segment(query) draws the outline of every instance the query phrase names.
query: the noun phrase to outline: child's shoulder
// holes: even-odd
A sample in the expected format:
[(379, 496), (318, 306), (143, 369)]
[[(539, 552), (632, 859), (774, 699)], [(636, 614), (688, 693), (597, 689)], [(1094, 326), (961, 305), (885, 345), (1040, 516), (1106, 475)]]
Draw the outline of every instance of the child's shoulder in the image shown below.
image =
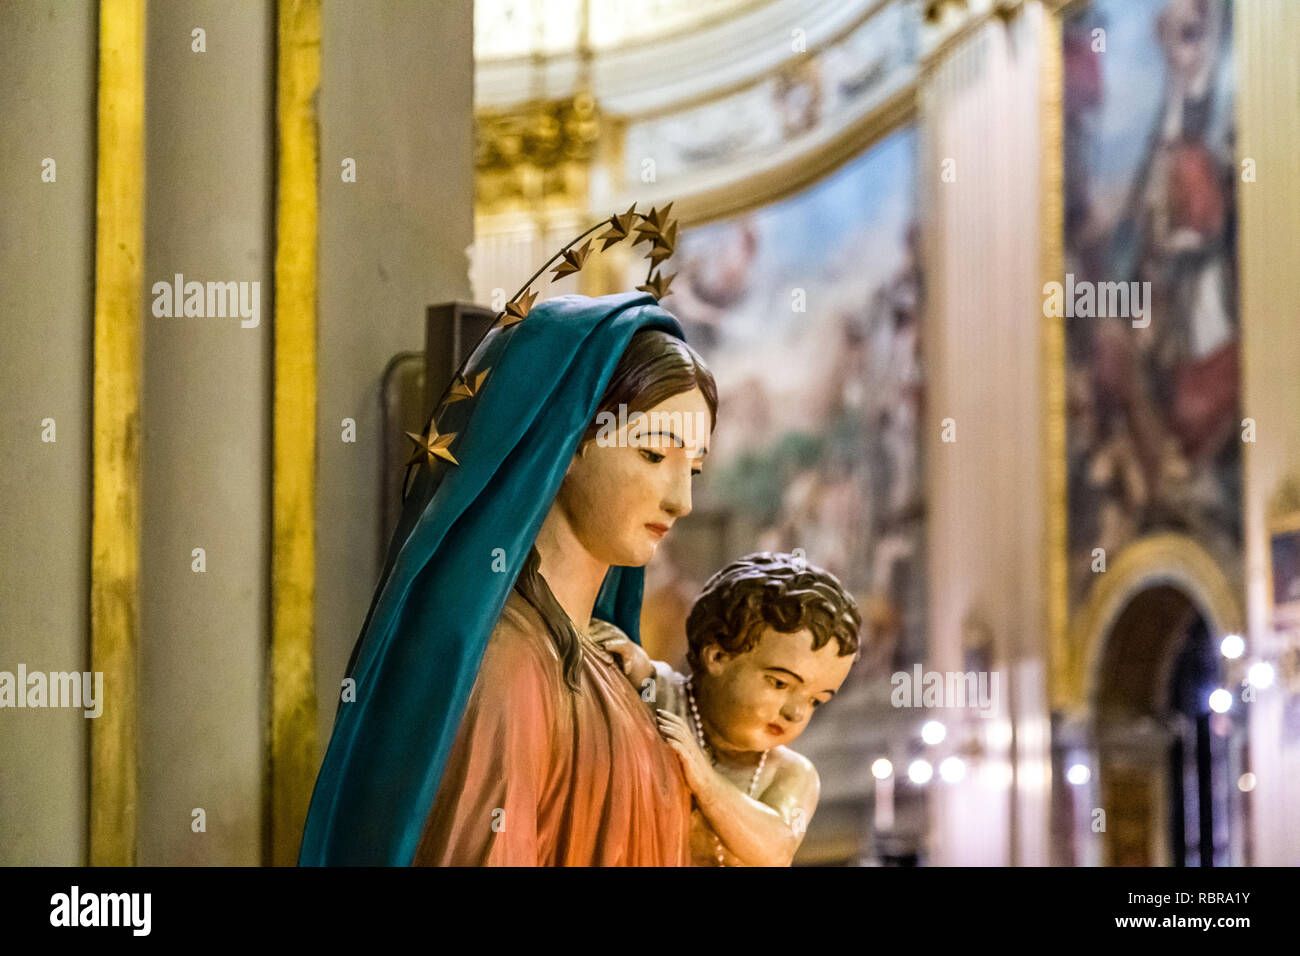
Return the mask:
[(651, 662), (655, 670), (657, 676), (667, 684), (676, 687), (684, 689), (689, 677), (676, 671), (668, 664), (662, 661), (652, 660)]
[(655, 672), (656, 698), (657, 706), (676, 714), (681, 717), (687, 718), (690, 710), (686, 688), (688, 677), (675, 671), (671, 666), (662, 661), (651, 660)]
[(772, 784), (781, 784), (783, 789), (792, 790), (814, 787), (819, 789), (820, 779), (815, 767), (807, 757), (785, 746), (780, 745), (768, 751), (768, 760), (773, 763)]

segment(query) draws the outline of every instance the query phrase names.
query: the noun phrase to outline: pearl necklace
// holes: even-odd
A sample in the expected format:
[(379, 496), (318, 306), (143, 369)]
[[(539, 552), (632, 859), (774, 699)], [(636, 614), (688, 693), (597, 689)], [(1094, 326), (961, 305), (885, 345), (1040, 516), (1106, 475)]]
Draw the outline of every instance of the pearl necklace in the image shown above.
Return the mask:
[[(717, 758), (716, 754), (706, 741), (702, 728), (702, 723), (693, 691), (693, 676), (686, 682), (686, 687), (689, 705), (692, 714), (697, 741), (702, 751), (709, 755), (713, 765), (717, 766)], [(763, 750), (750, 782), (747, 794), (752, 798), (769, 751)], [(714, 835), (715, 849), (715, 856), (719, 866), (725, 866), (723, 847), (720, 839), (715, 831)]]

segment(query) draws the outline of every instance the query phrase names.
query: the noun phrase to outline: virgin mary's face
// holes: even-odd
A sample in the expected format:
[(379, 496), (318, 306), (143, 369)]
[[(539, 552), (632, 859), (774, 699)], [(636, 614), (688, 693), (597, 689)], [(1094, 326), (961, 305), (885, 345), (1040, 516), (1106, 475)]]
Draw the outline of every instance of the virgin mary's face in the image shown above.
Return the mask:
[(712, 417), (702, 392), (698, 388), (669, 397), (640, 416), (628, 415), (610, 422), (574, 457), (556, 499), (580, 543), (600, 562), (621, 566), (642, 566), (649, 562), (661, 542), (676, 521), (690, 513), (692, 506), (692, 480), (701, 472), (708, 449)]

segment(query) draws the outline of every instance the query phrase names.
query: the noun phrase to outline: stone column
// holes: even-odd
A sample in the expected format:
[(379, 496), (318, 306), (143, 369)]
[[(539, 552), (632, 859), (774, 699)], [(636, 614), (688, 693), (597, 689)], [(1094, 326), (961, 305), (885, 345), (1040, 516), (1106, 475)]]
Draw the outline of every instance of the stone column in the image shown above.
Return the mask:
[[(0, 328), (4, 341), (4, 370), (0, 377), (0, 503), (4, 516), (0, 538), (0, 670), (15, 673), (20, 662), (30, 670), (84, 671), (89, 669), (89, 563), (91, 455), (91, 350), (95, 258), (96, 2), (35, 1), (0, 5), (0, 210), (0, 286), (5, 292)], [(86, 861), (87, 767), (89, 721), (80, 709), (6, 709), (0, 718), (0, 865), (80, 865)]]

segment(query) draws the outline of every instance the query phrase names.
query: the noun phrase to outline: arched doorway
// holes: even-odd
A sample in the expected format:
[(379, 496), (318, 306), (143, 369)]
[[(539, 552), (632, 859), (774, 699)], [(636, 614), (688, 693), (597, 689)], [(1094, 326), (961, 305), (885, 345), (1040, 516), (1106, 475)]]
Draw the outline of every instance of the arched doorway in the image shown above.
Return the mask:
[(1169, 583), (1151, 585), (1131, 596), (1106, 633), (1094, 673), (1093, 734), (1098, 780), (1097, 794), (1108, 818), (1101, 858), (1105, 865), (1226, 865), (1232, 860), (1231, 781), (1244, 734), (1232, 711), (1219, 715), (1210, 711), (1209, 694), (1227, 682), (1218, 642), (1203, 612), (1181, 587)]

